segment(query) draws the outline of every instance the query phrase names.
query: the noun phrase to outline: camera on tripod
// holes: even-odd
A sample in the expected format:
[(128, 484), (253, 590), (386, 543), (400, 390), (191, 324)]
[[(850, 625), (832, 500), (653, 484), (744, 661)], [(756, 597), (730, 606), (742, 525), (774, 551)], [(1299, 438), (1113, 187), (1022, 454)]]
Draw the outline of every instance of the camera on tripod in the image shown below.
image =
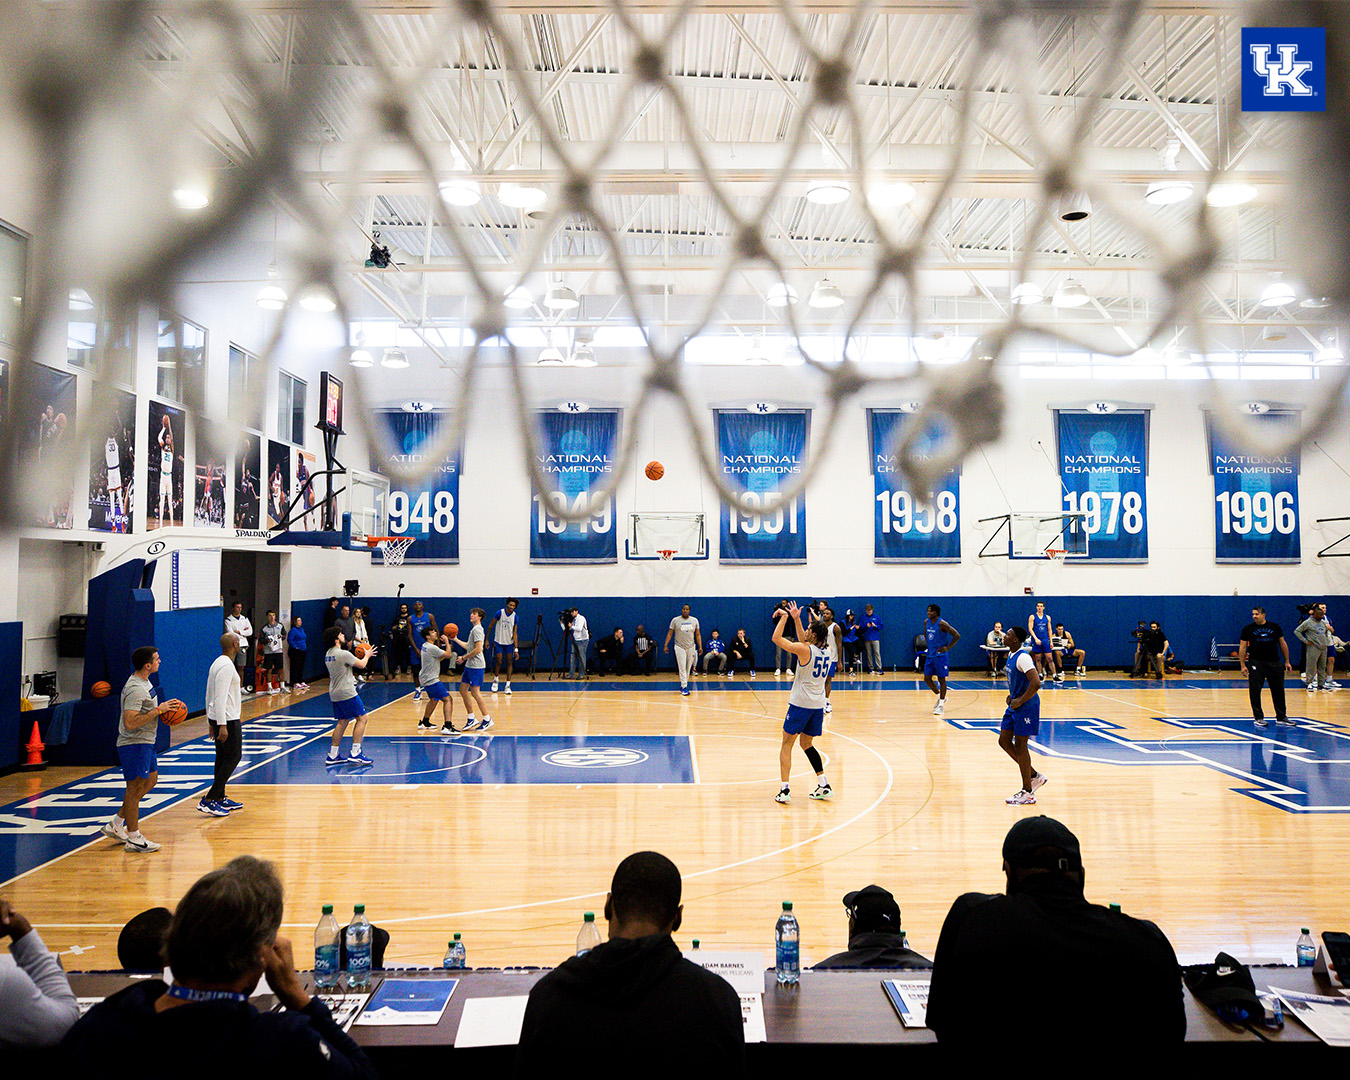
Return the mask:
[(1138, 642), (1142, 642), (1148, 634), (1148, 621), (1140, 620), (1137, 624), (1136, 628), (1130, 632), (1130, 637)]

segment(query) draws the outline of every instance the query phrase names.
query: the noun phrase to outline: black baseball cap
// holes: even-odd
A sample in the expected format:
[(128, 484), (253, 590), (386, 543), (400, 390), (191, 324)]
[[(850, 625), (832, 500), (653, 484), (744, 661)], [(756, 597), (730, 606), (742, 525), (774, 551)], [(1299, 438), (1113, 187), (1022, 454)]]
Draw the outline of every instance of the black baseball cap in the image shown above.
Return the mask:
[(1003, 858), (1011, 868), (1035, 868), (1066, 871), (1082, 869), (1081, 852), (1078, 838), (1059, 821), (1044, 815), (1020, 819), (1006, 834), (1002, 849)]
[(1249, 968), (1227, 953), (1219, 952), (1213, 964), (1195, 965), (1183, 969), (1184, 980), (1192, 995), (1203, 1003), (1219, 1011), (1224, 1018), (1237, 1022), (1250, 1019), (1260, 1020), (1264, 1010), (1256, 993), (1254, 981)]
[(863, 889), (850, 892), (843, 897), (843, 905), (854, 921), (854, 930), (859, 932), (872, 931), (882, 931), (899, 932), (901, 925), (901, 913), (892, 893), (872, 883)]

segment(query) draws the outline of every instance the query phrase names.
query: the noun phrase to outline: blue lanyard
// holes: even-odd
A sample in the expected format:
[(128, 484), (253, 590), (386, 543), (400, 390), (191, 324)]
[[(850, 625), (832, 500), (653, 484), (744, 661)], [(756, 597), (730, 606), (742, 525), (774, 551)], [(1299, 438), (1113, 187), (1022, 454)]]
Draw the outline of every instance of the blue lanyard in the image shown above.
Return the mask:
[(227, 991), (214, 991), (198, 990), (183, 986), (175, 983), (168, 988), (168, 995), (175, 998), (190, 1002), (226, 1001), (245, 1002), (249, 999), (247, 994)]

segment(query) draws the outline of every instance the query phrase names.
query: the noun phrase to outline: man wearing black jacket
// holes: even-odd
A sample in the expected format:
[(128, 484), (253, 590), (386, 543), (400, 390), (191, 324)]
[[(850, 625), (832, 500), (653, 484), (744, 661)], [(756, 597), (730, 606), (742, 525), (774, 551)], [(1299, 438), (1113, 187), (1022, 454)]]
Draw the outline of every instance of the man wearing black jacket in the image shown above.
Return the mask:
[(843, 897), (844, 908), (848, 914), (848, 949), (813, 965), (813, 969), (900, 969), (923, 970), (931, 969), (932, 963), (924, 957), (909, 949), (901, 925), (901, 912), (891, 892), (874, 884), (847, 894)]
[(575, 1066), (594, 1076), (688, 1077), (741, 1075), (744, 1065), (744, 1035), (739, 996), (724, 979), (683, 958), (671, 937), (682, 921), (681, 876), (672, 862), (656, 852), (637, 852), (617, 867), (603, 913), (609, 922), (609, 941), (568, 960), (532, 988), (523, 1022), (517, 1059), (517, 1077), (533, 1079)]
[(963, 1050), (989, 1053), (989, 1047), (1017, 1047), (1042, 1038), (1059, 1054), (1067, 1047), (1093, 1047), (1095, 1052), (1179, 1044), (1185, 1038), (1186, 1022), (1180, 972), (1172, 946), (1157, 925), (1088, 902), (1084, 896), (1084, 876), (1079, 843), (1073, 833), (1053, 818), (1040, 816), (1020, 819), (1006, 835), (1002, 854), (1007, 883), (1006, 894), (965, 893), (954, 901), (941, 930), (934, 957), (926, 1021), (941, 1042)]
[[(374, 1078), (379, 1075), (358, 1045), (335, 1023), (323, 1002), (309, 995), (295, 970), (290, 941), (277, 936), (283, 910), (282, 886), (271, 864), (243, 855), (198, 880), (179, 903), (166, 937), (165, 958), (175, 975), (172, 987), (157, 979), (142, 981), (104, 1000), (78, 1021), (61, 1043), (66, 1075), (144, 1079), (170, 1076)], [(260, 977), (264, 977), (285, 1011), (260, 1014), (248, 1000)]]

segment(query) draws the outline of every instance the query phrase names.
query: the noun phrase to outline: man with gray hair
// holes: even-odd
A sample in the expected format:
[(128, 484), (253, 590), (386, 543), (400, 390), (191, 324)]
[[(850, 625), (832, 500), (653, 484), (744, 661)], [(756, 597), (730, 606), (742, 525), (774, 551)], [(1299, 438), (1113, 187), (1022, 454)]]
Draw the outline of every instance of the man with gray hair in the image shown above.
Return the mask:
[(1305, 646), (1305, 677), (1309, 694), (1320, 688), (1324, 690), (1330, 690), (1327, 668), (1327, 660), (1331, 639), (1331, 628), (1326, 619), (1326, 607), (1318, 602), (1309, 606), (1308, 616), (1295, 629), (1294, 634)]
[(215, 749), (214, 777), (212, 786), (198, 804), (198, 811), (209, 816), (223, 817), (243, 809), (243, 803), (225, 797), (226, 784), (242, 757), (241, 708), (241, 684), (235, 660), (242, 643), (234, 633), (227, 632), (220, 639), (221, 655), (216, 658), (209, 670), (206, 691), (206, 715)]
[[(148, 1075), (188, 1074), (207, 1064), (215, 1075), (372, 1078), (379, 1074), (357, 1044), (334, 1022), (326, 1004), (308, 994), (294, 967), (291, 942), (278, 936), (283, 910), (282, 886), (271, 863), (243, 855), (200, 878), (178, 904), (166, 940), (164, 957), (173, 974), (172, 986), (158, 979), (143, 980), (96, 1005), (76, 1024), (62, 1043), (67, 1074), (143, 1080)], [(260, 1014), (248, 999), (262, 976), (285, 1011)]]

